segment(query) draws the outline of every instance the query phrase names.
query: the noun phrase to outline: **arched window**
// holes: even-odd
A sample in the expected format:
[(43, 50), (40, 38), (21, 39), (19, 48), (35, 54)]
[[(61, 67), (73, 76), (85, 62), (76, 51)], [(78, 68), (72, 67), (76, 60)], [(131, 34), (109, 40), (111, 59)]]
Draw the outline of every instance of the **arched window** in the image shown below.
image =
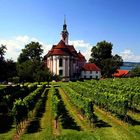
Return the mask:
[(63, 59), (61, 57), (59, 60), (59, 67), (62, 67), (63, 65)]

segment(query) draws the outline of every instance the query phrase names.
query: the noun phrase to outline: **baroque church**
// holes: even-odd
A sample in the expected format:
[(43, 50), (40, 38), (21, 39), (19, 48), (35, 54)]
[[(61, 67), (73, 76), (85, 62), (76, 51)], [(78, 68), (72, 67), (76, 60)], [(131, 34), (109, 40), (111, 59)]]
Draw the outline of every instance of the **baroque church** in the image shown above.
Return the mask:
[(62, 29), (61, 35), (61, 39), (57, 45), (53, 45), (52, 47), (44, 57), (44, 59), (45, 67), (49, 68), (52, 73), (61, 77), (63, 81), (75, 80), (80, 79), (87, 79), (100, 78), (101, 76), (101, 71), (95, 64), (91, 63), (86, 63), (86, 59), (85, 58), (81, 53), (80, 50), (78, 53), (75, 49), (73, 45), (69, 45), (68, 40), (69, 42), (69, 34), (67, 29), (66, 20), (64, 20), (63, 31)]

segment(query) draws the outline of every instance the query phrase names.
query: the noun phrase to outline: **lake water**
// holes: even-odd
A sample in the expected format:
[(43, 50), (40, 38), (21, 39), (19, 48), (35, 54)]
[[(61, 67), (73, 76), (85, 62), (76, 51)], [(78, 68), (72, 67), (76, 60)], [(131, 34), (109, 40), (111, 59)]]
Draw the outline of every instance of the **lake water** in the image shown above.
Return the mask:
[(130, 67), (126, 66), (121, 66), (120, 69), (123, 70), (129, 70), (129, 71), (133, 69), (133, 67), (128, 66)]

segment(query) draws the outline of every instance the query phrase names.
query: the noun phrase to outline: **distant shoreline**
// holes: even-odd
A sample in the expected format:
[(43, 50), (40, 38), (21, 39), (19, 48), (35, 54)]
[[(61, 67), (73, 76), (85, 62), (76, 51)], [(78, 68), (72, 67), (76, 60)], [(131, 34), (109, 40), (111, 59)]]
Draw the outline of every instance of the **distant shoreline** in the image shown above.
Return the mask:
[(136, 66), (140, 66), (140, 62), (123, 62), (123, 66), (120, 67), (121, 70), (129, 70), (129, 71), (136, 67)]

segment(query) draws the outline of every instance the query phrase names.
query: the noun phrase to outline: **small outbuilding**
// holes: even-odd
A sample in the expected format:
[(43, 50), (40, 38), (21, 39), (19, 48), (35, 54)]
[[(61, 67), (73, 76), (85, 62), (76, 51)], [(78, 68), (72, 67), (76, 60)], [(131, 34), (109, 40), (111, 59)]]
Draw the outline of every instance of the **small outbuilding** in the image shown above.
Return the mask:
[(101, 69), (93, 63), (86, 63), (82, 68), (81, 74), (81, 78), (84, 79), (100, 79), (101, 77)]
[(124, 70), (118, 69), (116, 73), (113, 74), (113, 77), (118, 77), (119, 78), (124, 77), (128, 77), (129, 73), (129, 71), (128, 70)]

